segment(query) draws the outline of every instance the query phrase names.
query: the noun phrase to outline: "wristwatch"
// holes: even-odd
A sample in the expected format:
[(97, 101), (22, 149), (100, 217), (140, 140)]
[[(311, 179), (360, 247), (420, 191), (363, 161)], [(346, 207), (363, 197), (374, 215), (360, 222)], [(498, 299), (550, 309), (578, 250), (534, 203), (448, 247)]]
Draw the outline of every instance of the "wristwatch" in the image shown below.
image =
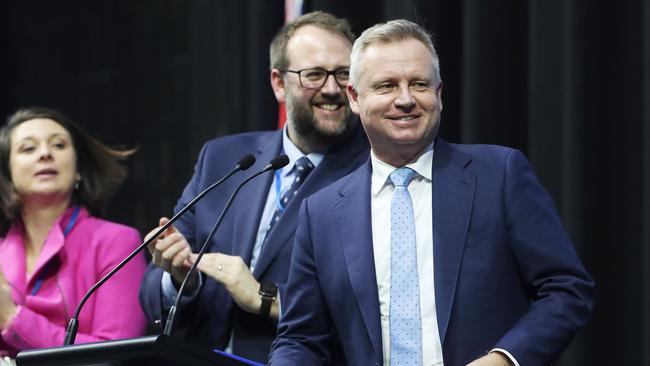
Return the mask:
[(275, 284), (264, 283), (260, 283), (259, 294), (261, 298), (260, 315), (267, 317), (269, 316), (272, 303), (276, 300), (278, 289)]

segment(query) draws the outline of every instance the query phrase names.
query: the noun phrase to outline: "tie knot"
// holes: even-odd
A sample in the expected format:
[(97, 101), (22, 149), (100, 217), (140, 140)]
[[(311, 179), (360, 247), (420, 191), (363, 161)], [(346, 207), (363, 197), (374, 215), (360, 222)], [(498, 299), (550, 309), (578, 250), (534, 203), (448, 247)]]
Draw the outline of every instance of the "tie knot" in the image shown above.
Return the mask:
[(310, 160), (305, 156), (304, 156), (300, 158), (295, 162), (295, 176), (300, 178), (303, 179), (313, 170), (314, 166)]
[(408, 185), (415, 175), (415, 171), (410, 168), (403, 167), (394, 170), (390, 175), (390, 178), (395, 188), (396, 187), (404, 187), (408, 186)]

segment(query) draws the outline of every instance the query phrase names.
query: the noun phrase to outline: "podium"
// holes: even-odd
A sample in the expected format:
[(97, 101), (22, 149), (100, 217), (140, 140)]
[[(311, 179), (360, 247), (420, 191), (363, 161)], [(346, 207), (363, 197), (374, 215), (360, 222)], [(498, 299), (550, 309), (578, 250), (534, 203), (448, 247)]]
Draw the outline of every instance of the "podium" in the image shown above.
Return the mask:
[(141, 366), (183, 366), (187, 365), (198, 366), (208, 365), (215, 366), (229, 366), (262, 365), (224, 352), (216, 352), (169, 336), (159, 335), (136, 338), (90, 343), (84, 344), (23, 351), (18, 354), (16, 361), (18, 366)]

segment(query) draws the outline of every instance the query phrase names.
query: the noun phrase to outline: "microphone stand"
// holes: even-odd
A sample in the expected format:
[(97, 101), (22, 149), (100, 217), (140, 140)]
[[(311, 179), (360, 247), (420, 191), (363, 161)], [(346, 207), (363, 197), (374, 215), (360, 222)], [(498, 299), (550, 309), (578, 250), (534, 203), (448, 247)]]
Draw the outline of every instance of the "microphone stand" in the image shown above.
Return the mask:
[(189, 203), (176, 214), (164, 225), (152, 235), (149, 239), (145, 241), (101, 279), (86, 293), (76, 308), (73, 316), (70, 320), (67, 327), (64, 339), (64, 346), (73, 344), (78, 330), (78, 318), (81, 310), (88, 299), (93, 293), (133, 258), (138, 254), (162, 233), (187, 211), (191, 208), (210, 191), (222, 183), (236, 172), (247, 169), (254, 164), (255, 160), (254, 155), (248, 154), (242, 158), (228, 174), (201, 192)]
[(174, 302), (168, 314), (163, 333), (163, 335), (171, 336), (178, 306), (184, 290), (187, 285), (189, 279), (195, 272), (199, 262), (207, 249), (209, 243), (222, 221), (225, 214), (231, 205), (235, 197), (243, 186), (256, 177), (270, 170), (276, 170), (286, 166), (289, 162), (287, 155), (281, 155), (271, 160), (271, 161), (265, 168), (246, 179), (233, 191), (219, 217), (213, 226), (209, 234), (203, 244), (198, 254), (196, 259), (185, 276), (181, 284)]

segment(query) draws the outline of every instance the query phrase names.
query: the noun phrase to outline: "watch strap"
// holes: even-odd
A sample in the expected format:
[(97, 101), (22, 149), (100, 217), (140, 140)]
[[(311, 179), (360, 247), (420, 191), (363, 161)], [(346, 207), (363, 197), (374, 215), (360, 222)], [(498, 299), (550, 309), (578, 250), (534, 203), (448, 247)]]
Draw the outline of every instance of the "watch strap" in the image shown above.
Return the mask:
[(261, 300), (260, 311), (260, 315), (267, 317), (270, 315), (270, 311), (272, 303), (276, 299), (277, 295), (277, 286), (273, 284), (261, 283), (260, 286), (259, 293)]

